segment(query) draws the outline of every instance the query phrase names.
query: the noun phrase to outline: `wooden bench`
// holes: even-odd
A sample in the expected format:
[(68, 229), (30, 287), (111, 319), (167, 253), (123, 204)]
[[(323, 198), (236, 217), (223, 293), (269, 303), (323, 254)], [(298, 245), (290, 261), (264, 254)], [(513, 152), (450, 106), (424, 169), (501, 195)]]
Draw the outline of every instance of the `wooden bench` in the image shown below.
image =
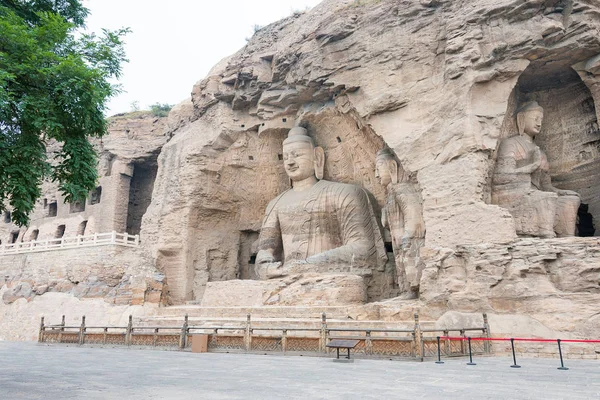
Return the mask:
[(356, 347), (360, 340), (333, 339), (326, 345), (329, 348), (335, 348), (337, 351), (337, 356), (334, 361), (340, 360), (340, 348), (347, 350), (347, 355), (345, 358), (346, 360), (350, 360), (350, 350)]

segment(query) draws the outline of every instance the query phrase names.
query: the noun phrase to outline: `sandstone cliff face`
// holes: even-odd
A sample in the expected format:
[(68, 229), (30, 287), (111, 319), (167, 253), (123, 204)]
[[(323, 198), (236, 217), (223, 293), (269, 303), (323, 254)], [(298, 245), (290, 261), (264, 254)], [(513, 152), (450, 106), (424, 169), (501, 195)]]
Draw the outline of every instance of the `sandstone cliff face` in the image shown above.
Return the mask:
[[(325, 178), (365, 186), (382, 204), (383, 192), (374, 179), (374, 154), (386, 143), (395, 150), (405, 168), (415, 176), (422, 192), (427, 233), (424, 254), (456, 250), (457, 246), (509, 242), (517, 238), (511, 216), (505, 209), (489, 204), (491, 175), (499, 139), (515, 131), (513, 115), (517, 103), (533, 96), (548, 110), (549, 122), (544, 126), (540, 145), (550, 154), (551, 166), (561, 188), (579, 190), (592, 215), (596, 215), (596, 187), (583, 187), (586, 180), (597, 180), (598, 169), (580, 174), (577, 170), (591, 170), (597, 149), (585, 138), (596, 135), (597, 69), (587, 64), (600, 50), (598, 5), (592, 1), (541, 0), (537, 1), (374, 1), (326, 0), (308, 13), (295, 15), (259, 30), (245, 48), (216, 65), (206, 78), (194, 85), (191, 100), (186, 100), (168, 117), (172, 140), (163, 148), (152, 202), (144, 219), (143, 233), (159, 269), (166, 273), (173, 302), (201, 299), (206, 282), (247, 277), (252, 249), (266, 203), (289, 186), (279, 158), (284, 132), (301, 119), (327, 155)], [(552, 150), (570, 141), (565, 135), (578, 136), (568, 153)], [(579, 76), (571, 66), (581, 62)]]

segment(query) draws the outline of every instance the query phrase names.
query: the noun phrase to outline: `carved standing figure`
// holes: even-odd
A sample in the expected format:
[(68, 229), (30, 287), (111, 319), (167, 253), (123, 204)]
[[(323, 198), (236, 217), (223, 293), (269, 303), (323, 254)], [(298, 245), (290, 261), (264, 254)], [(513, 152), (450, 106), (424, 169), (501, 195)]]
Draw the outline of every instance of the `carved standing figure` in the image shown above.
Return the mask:
[(411, 181), (409, 175), (402, 167), (399, 161), (391, 149), (386, 148), (378, 152), (376, 159), (376, 175), (381, 185), (386, 188), (387, 197), (382, 216), (383, 226), (389, 230), (391, 236), (397, 274), (398, 284), (403, 293), (414, 295), (418, 290), (421, 273), (419, 251), (424, 242), (425, 232), (425, 226), (422, 213), (422, 201), (420, 192), (417, 184)]
[(492, 183), (492, 203), (508, 209), (514, 218), (517, 234), (522, 235), (548, 238), (555, 237), (573, 236), (576, 231), (577, 212), (580, 204), (579, 195), (574, 191), (558, 189), (552, 185), (547, 157), (534, 142), (534, 138), (540, 132), (543, 119), (543, 108), (534, 101), (522, 105), (517, 112), (517, 124), (519, 135), (507, 138), (501, 141)]
[(323, 148), (316, 146), (305, 128), (297, 127), (290, 130), (288, 137), (283, 143), (283, 157), (285, 170), (292, 182), (292, 188), (272, 200), (267, 207), (260, 234), (256, 263), (259, 264), (259, 274), (263, 278), (274, 278), (298, 272), (348, 272), (366, 275), (372, 268), (384, 265), (387, 259), (382, 239), (373, 209), (366, 191), (359, 186), (327, 181), (322, 179), (325, 159)]

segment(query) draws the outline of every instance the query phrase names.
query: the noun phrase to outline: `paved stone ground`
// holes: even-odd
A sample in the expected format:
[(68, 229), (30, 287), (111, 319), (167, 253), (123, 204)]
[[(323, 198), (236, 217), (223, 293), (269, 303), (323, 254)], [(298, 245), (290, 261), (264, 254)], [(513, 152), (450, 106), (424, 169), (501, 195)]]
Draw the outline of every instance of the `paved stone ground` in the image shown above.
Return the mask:
[(9, 399), (296, 399), (569, 399), (600, 399), (600, 361), (568, 360), (569, 371), (557, 371), (557, 360), (520, 359), (521, 369), (508, 368), (512, 361), (507, 357), (476, 358), (477, 366), (467, 366), (465, 359), (452, 359), (441, 365), (430, 362), (375, 360), (357, 360), (352, 364), (334, 363), (327, 358), (291, 357), (232, 354), (198, 354), (180, 352), (126, 349), (86, 348), (39, 345), (34, 343), (0, 342), (0, 399)]

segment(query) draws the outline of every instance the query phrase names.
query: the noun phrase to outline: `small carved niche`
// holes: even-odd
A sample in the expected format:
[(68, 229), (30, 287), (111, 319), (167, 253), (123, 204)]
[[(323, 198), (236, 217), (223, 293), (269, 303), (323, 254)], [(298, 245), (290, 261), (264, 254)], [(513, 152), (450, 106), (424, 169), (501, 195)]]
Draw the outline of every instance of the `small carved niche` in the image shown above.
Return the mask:
[(66, 227), (65, 225), (59, 225), (56, 230), (55, 233), (55, 238), (62, 238), (64, 235)]
[(89, 204), (92, 205), (98, 204), (101, 202), (102, 188), (103, 187), (99, 186), (90, 192), (89, 197)]
[(38, 239), (39, 233), (39, 229), (34, 229), (31, 233), (30, 237), (30, 241), (36, 241)]
[(256, 279), (254, 268), (257, 253), (256, 250), (256, 243), (259, 236), (259, 232), (252, 230), (245, 230), (240, 232), (240, 241), (238, 255), (238, 279)]
[(10, 233), (9, 243), (13, 244), (17, 242), (19, 235), (19, 231), (14, 231)]
[(70, 213), (76, 213), (85, 211), (85, 202), (83, 201), (76, 201), (72, 203), (70, 203)]
[(57, 202), (55, 201), (48, 203), (48, 211), (47, 216), (50, 217), (56, 217), (57, 215)]
[(6, 223), (10, 223), (11, 221), (11, 213), (9, 211), (5, 211), (4, 214), (4, 222)]
[(77, 234), (78, 236), (82, 236), (86, 234), (85, 233), (88, 221), (86, 220), (84, 221), (83, 221), (79, 224)]

